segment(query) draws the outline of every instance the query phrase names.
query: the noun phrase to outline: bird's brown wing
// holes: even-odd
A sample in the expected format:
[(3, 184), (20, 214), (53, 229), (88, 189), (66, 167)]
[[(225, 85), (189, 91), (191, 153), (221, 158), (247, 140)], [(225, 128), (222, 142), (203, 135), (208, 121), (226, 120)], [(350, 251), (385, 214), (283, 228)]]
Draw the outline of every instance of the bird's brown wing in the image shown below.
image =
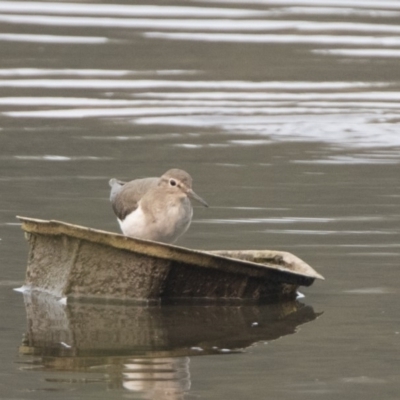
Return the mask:
[[(138, 208), (138, 203), (147, 191), (157, 186), (160, 178), (145, 178), (131, 181), (122, 185), (120, 185), (120, 189), (116, 188), (112, 186), (111, 192), (112, 190), (113, 195), (111, 199), (112, 205), (113, 210), (116, 215), (121, 221), (125, 219), (126, 216)], [(117, 180), (115, 184), (120, 184)]]

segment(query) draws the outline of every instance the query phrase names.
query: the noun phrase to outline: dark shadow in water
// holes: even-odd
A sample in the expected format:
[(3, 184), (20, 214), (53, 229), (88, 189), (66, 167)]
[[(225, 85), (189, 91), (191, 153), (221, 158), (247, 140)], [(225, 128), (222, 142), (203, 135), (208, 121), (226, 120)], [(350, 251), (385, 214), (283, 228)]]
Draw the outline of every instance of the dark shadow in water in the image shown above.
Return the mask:
[(299, 325), (312, 321), (318, 316), (312, 308), (297, 301), (265, 305), (225, 305), (194, 303), (151, 306), (126, 304), (101, 304), (74, 302), (64, 305), (52, 296), (42, 293), (33, 293), (24, 295), (28, 324), (27, 332), (20, 350), (20, 354), (35, 356), (37, 365), (46, 370), (81, 372), (106, 372), (108, 387), (123, 388), (158, 398), (178, 399), (190, 389), (189, 355), (226, 354), (239, 351), (259, 341), (270, 341), (294, 333)]

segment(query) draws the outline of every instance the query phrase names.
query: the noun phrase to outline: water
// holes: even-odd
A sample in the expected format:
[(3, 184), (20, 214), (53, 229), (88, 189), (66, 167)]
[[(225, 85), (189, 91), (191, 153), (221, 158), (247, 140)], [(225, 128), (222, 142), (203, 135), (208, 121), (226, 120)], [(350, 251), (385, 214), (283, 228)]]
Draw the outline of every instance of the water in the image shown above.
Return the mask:
[[(398, 399), (398, 357), (400, 336), (399, 303), (399, 203), (398, 170), (400, 161), (399, 110), (400, 4), (396, 1), (269, 1), (212, 0), (182, 2), (122, 3), (0, 2), (0, 70), (0, 242), (2, 273), (0, 284), (0, 355), (0, 393), (4, 399), (128, 398), (139, 399), (239, 399), (248, 398), (311, 399)], [(185, 168), (194, 178), (194, 190), (208, 201), (212, 208), (195, 207), (194, 223), (179, 245), (202, 249), (273, 249), (290, 251), (305, 260), (327, 279), (301, 291), (306, 295), (298, 302), (277, 307), (244, 305), (240, 306), (171, 305), (160, 307), (73, 304), (66, 306), (46, 297), (28, 297), (11, 290), (23, 284), (28, 249), (15, 215), (60, 220), (101, 229), (119, 231), (108, 201), (108, 180), (159, 175), (171, 167)]]

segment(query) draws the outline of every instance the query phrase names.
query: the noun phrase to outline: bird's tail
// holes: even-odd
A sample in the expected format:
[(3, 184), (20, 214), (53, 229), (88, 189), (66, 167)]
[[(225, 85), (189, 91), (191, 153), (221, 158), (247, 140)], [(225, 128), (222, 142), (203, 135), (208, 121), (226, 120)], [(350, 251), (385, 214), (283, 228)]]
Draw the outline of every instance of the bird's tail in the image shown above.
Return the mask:
[(113, 178), (109, 180), (109, 185), (111, 188), (110, 197), (110, 201), (112, 202), (119, 191), (126, 182), (118, 180), (119, 179)]

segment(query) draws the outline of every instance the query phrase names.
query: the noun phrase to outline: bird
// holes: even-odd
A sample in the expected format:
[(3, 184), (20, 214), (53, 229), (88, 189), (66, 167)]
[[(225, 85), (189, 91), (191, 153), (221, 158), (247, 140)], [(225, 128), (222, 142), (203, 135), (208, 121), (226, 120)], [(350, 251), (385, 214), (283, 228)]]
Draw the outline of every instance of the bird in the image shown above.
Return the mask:
[(138, 179), (126, 182), (113, 178), (108, 182), (111, 188), (110, 197), (111, 204), (123, 234), (130, 237), (166, 243), (173, 243), (186, 232), (190, 225), (193, 213), (192, 205), (190, 199), (195, 200), (204, 206), (209, 207), (206, 201), (196, 194), (192, 188), (192, 177), (184, 170), (173, 168), (164, 173), (161, 177), (154, 177)]

